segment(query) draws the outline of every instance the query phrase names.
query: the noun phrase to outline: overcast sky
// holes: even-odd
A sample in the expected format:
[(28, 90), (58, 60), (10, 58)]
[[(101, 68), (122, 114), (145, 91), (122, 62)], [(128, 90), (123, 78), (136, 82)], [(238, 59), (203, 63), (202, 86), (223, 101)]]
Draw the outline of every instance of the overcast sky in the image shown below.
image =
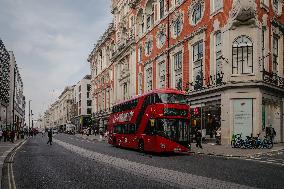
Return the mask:
[(0, 37), (8, 50), (14, 51), (16, 59), (24, 84), (24, 93), (26, 97), (27, 105), (26, 111), (28, 108), (28, 101), (32, 99), (32, 107), (36, 120), (39, 114), (46, 110), (51, 103), (55, 101), (66, 85), (71, 85), (75, 84), (86, 75), (90, 73), (89, 65), (87, 59), (97, 40), (107, 27), (112, 20), (112, 16), (110, 12), (110, 0), (0, 0)]

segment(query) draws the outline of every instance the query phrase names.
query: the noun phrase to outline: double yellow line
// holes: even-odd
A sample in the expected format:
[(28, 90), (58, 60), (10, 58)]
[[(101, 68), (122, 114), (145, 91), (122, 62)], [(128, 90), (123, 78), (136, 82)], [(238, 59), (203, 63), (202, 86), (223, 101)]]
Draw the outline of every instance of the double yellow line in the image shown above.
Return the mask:
[(8, 162), (6, 160), (6, 163), (8, 163), (8, 180), (9, 189), (16, 189), (15, 176), (14, 178), (13, 167), (14, 157), (18, 149), (22, 147), (26, 142), (26, 140), (14, 150), (12, 152), (8, 160)]

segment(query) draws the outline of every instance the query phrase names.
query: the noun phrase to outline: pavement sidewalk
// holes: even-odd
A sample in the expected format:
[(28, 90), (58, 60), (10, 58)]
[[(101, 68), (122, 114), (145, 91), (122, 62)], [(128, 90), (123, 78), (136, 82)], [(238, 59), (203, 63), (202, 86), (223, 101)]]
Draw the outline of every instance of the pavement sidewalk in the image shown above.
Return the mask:
[(6, 158), (9, 154), (10, 153), (17, 147), (22, 144), (25, 140), (26, 139), (18, 139), (20, 140), (16, 140), (14, 143), (8, 142), (3, 142), (3, 139), (1, 143), (0, 141), (0, 189), (1, 189), (2, 175), (2, 170), (4, 163), (4, 162)]
[[(249, 158), (258, 155), (284, 150), (284, 143), (273, 144), (275, 146), (271, 149), (250, 149), (232, 148), (231, 145), (217, 145), (214, 143), (204, 143), (202, 144), (203, 148), (204, 149), (196, 148), (196, 143), (192, 143), (192, 146), (191, 153), (198, 154), (210, 155), (215, 156), (228, 157), (245, 158)], [(100, 139), (100, 135), (88, 135), (90, 136), (80, 134), (76, 134), (75, 136), (89, 140), (93, 140), (107, 142), (107, 141), (104, 137)]]
[(203, 149), (197, 148), (196, 147), (196, 143), (192, 143), (192, 153), (209, 155), (218, 156), (229, 157), (248, 158), (258, 155), (265, 154), (282, 150), (284, 150), (284, 143), (282, 143), (274, 144), (273, 148), (271, 149), (246, 149), (236, 148), (232, 148), (231, 145), (217, 145), (213, 143), (206, 143), (202, 144)]

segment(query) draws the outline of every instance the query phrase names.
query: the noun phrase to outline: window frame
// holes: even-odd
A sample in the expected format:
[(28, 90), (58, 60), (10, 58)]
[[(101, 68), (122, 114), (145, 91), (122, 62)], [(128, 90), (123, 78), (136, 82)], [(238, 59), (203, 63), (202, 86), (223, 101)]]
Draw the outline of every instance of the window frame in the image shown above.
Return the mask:
[[(202, 87), (203, 85), (203, 67), (204, 51), (204, 41), (202, 40), (200, 40), (198, 41), (192, 45), (192, 50), (193, 60), (192, 58), (193, 64), (193, 72), (192, 77), (193, 75), (193, 82), (194, 80), (195, 84), (199, 84), (196, 81), (196, 79), (198, 75), (195, 74), (196, 69), (199, 69), (200, 67), (200, 76)], [(197, 49), (197, 54), (196, 52)], [(197, 73), (199, 73), (198, 71)]]
[(164, 18), (165, 14), (165, 5), (164, 7), (165, 3), (164, 0), (159, 0), (159, 4), (160, 8), (159, 6), (160, 10), (160, 19)]
[[(251, 39), (248, 36), (244, 35), (240, 35), (242, 36), (238, 36), (234, 41), (232, 45), (232, 74), (243, 74), (241, 75), (248, 74), (252, 74), (254, 73), (253, 60), (253, 43)], [(249, 63), (249, 54), (251, 57), (251, 65), (246, 66), (249, 68), (251, 68), (251, 72), (244, 72), (244, 63), (250, 64)], [(246, 39), (249, 43), (251, 45), (244, 45), (244, 39)], [(244, 50), (246, 50), (247, 56), (245, 56), (246, 58), (246, 62), (244, 59)], [(235, 64), (234, 59), (235, 55), (237, 56), (237, 60)], [(239, 59), (239, 53), (241, 49), (241, 59)], [(241, 67), (239, 67), (239, 62), (242, 62)], [(237, 54), (235, 54), (234, 55), (235, 50), (236, 49)], [(237, 42), (240, 38), (242, 41)], [(241, 73), (239, 73), (239, 69), (241, 69)], [(236, 68), (236, 73), (235, 71)]]
[[(219, 72), (219, 75), (222, 71), (222, 47), (221, 49), (222, 43), (222, 33), (220, 30), (216, 32), (215, 35), (215, 61), (216, 68), (215, 70), (217, 75)], [(219, 44), (218, 41), (218, 35), (220, 35), (219, 40), (220, 38)], [(218, 67), (218, 63), (221, 62), (221, 63)], [(220, 67), (220, 71), (219, 69)]]
[[(183, 66), (183, 51), (181, 50), (177, 52), (173, 55), (173, 66), (174, 70), (173, 68), (174, 74), (174, 85), (175, 85), (174, 87), (179, 90), (182, 90), (183, 86), (182, 88), (183, 76), (183, 70), (182, 72)], [(180, 84), (182, 86), (177, 86)]]
[(147, 67), (145, 71), (146, 71), (146, 79), (145, 77), (146, 81), (146, 90), (147, 92), (152, 90), (153, 88), (153, 71), (152, 67)]
[[(279, 68), (278, 70), (279, 66), (279, 41), (280, 37), (276, 34), (273, 34), (272, 41), (272, 72), (278, 74)], [(276, 40), (276, 44), (275, 46), (275, 42)]]
[[(196, 3), (193, 7), (191, 16), (191, 20), (192, 24), (196, 25), (202, 18), (203, 16), (204, 8), (204, 4), (201, 2), (196, 2)], [(198, 14), (196, 13), (199, 13), (199, 16), (198, 18), (196, 17)], [(200, 9), (197, 9), (198, 8)]]

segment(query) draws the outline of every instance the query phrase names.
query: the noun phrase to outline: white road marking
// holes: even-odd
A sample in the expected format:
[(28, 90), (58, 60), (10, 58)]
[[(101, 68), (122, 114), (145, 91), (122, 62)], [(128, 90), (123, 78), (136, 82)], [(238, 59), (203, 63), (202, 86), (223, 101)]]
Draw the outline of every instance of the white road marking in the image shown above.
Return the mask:
[(156, 167), (140, 163), (134, 162), (124, 159), (118, 158), (85, 149), (62, 141), (55, 139), (54, 142), (63, 147), (67, 149), (84, 157), (89, 158), (101, 163), (104, 163), (117, 168), (132, 173), (130, 174), (138, 175), (161, 182), (166, 183), (173, 186), (178, 186), (182, 188), (205, 188), (209, 189), (222, 188), (253, 188), (251, 187), (234, 183), (206, 177), (194, 175), (193, 174), (181, 172), (163, 168)]
[(16, 184), (14, 175), (13, 170), (13, 164), (12, 162), (14, 161), (14, 157), (18, 149), (20, 149), (26, 142), (25, 140), (22, 144), (15, 149), (9, 158), (8, 171), (8, 181), (9, 189), (16, 189)]

